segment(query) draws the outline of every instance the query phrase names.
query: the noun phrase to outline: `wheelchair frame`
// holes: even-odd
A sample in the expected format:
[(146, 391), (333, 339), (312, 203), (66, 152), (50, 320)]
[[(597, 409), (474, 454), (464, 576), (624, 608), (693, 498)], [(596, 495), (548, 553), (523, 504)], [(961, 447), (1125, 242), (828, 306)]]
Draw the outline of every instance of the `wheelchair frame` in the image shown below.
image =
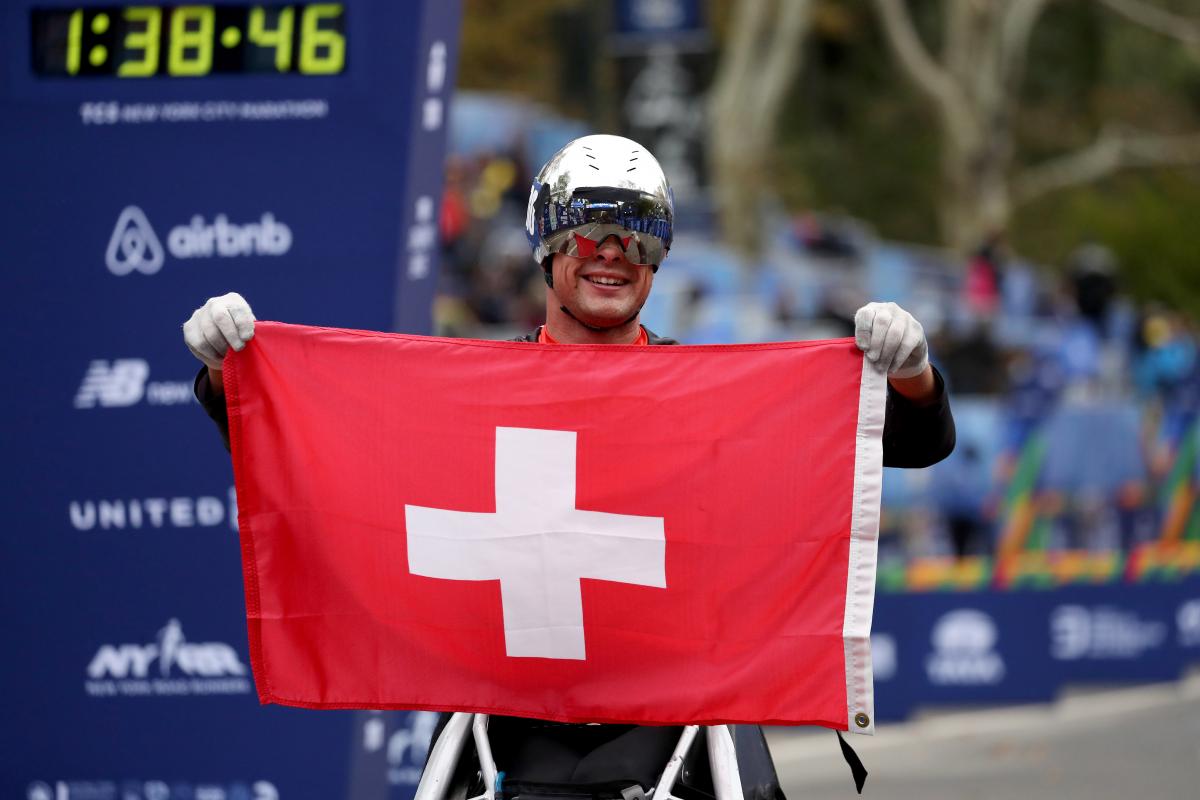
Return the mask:
[[(474, 740), (485, 791), (469, 800), (496, 800), (499, 773), (493, 757), (487, 731), (489, 715), (455, 712), (434, 744), (413, 800), (453, 800), (449, 795), (456, 770), (469, 736)], [(744, 800), (732, 733), (727, 725), (704, 726), (716, 800)], [(646, 793), (647, 800), (681, 800), (672, 793), (685, 760), (699, 734), (701, 726), (690, 725), (685, 727), (655, 786)]]

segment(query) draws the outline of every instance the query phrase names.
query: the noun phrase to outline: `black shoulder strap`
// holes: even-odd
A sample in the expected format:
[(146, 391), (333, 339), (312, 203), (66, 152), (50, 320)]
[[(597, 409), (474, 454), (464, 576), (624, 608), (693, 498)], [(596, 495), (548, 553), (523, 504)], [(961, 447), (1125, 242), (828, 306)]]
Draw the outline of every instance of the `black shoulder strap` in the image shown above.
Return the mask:
[(668, 337), (660, 337), (648, 328), (642, 326), (646, 331), (648, 339), (648, 344), (653, 345), (676, 345), (680, 343), (676, 340)]
[(840, 730), (836, 731), (842, 753), (851, 770), (858, 794), (862, 795), (862, 790), (868, 773), (860, 759), (852, 748), (845, 740)]

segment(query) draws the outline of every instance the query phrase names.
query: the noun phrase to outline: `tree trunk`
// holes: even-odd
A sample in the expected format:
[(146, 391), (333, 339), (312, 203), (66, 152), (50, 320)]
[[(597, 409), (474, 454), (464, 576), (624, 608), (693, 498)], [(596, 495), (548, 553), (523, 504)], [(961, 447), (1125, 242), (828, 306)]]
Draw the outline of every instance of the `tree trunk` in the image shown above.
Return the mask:
[(947, 135), (942, 154), (941, 175), (942, 189), (939, 196), (938, 219), (943, 243), (961, 253), (971, 252), (983, 242), (1005, 231), (1010, 221), (1012, 206), (1009, 183), (1012, 154), (1003, 134), (993, 133), (966, 142), (956, 141)]
[(908, 78), (934, 104), (943, 134), (938, 217), (942, 243), (967, 253), (985, 240), (1005, 230), (1010, 220), (1012, 205), (1009, 176), (1013, 164), (1012, 125), (1029, 35), (1047, 0), (944, 0), (943, 9), (944, 40), (940, 59), (935, 59), (918, 35), (904, 0), (875, 0), (879, 16), (892, 51)]
[(710, 158), (715, 198), (723, 239), (751, 262), (761, 256), (763, 237), (762, 222), (765, 193), (770, 183), (769, 171), (779, 112), (800, 59), (801, 47), (809, 16), (809, 0), (743, 0), (733, 5), (731, 32), (724, 47), (710, 102), (711, 141)]

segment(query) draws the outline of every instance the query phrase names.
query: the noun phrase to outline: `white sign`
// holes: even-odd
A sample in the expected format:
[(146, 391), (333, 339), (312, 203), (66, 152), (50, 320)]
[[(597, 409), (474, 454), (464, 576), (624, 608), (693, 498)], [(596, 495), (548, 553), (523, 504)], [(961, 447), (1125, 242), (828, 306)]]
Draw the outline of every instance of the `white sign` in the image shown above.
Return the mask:
[(925, 663), (929, 680), (936, 685), (995, 685), (1004, 679), (1005, 665), (1000, 655), (994, 651), (998, 636), (995, 623), (986, 613), (973, 609), (960, 609), (945, 614), (935, 625), (932, 635), (934, 650)]

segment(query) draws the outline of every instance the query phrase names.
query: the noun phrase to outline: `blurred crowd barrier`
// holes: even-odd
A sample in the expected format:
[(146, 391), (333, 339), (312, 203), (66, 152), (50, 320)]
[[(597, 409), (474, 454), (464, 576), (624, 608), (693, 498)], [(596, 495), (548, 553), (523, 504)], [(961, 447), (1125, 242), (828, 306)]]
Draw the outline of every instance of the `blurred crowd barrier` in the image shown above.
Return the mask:
[[(1045, 268), (1009, 255), (1002, 239), (983, 242), (967, 260), (935, 249), (878, 240), (861, 222), (812, 214), (776, 216), (766, 223), (766, 255), (750, 264), (718, 243), (711, 215), (701, 201), (680, 209), (676, 240), (642, 315), (648, 328), (690, 344), (825, 338), (851, 335), (854, 310), (870, 300), (895, 300), (925, 325), (933, 359), (952, 393), (959, 440), (953, 456), (929, 470), (887, 470), (880, 549), (880, 587), (883, 591), (1001, 588), (1174, 581), (1200, 572), (1200, 458), (1200, 365), (1196, 322), (1173, 309), (1136, 303), (1121, 292), (1116, 264), (1101, 242), (1083, 242), (1064, 264)], [(523, 231), (531, 171), (564, 142), (586, 130), (515, 100), (466, 93), (456, 101), (442, 220), (441, 286), (435, 302), (435, 328), (443, 335), (496, 339), (526, 333), (544, 320), (544, 286)]]
[(882, 595), (876, 603), (872, 637), (877, 720), (897, 720), (925, 707), (1051, 702), (1069, 685), (1175, 681), (1200, 661), (1200, 574), (1173, 581), (1114, 586), (1064, 586), (1052, 591), (912, 592)]

